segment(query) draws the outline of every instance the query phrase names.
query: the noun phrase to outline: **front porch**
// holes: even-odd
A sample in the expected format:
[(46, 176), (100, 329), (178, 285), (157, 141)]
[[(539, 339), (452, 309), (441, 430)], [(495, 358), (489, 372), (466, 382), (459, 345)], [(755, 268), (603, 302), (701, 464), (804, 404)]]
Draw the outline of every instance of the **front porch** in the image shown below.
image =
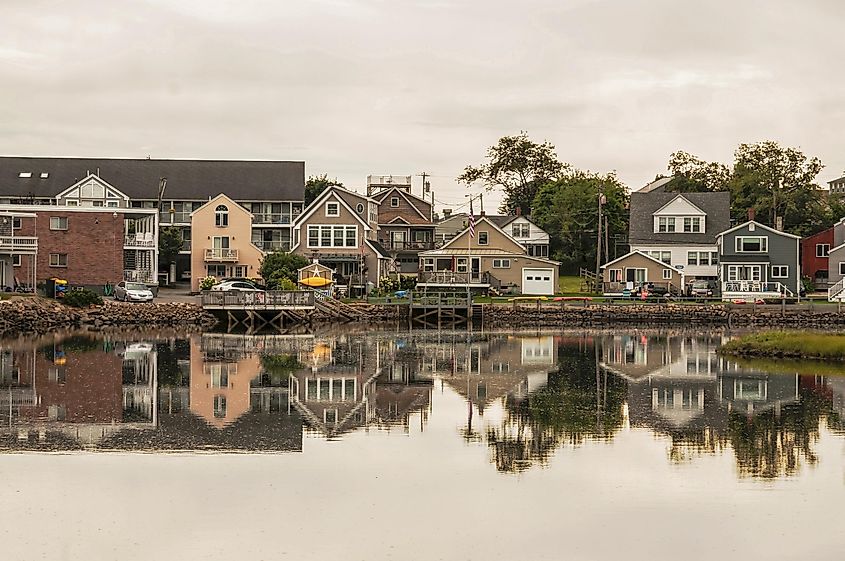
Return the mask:
[(500, 290), (502, 284), (500, 280), (488, 272), (475, 271), (469, 272), (457, 272), (445, 270), (443, 271), (423, 271), (418, 273), (417, 289), (449, 288), (453, 290), (460, 289), (479, 290), (486, 291), (490, 289)]
[(750, 281), (744, 280), (742, 281), (731, 281), (723, 282), (721, 286), (722, 290), (722, 300), (726, 301), (738, 299), (740, 300), (755, 299), (772, 299), (789, 298), (794, 296), (793, 292), (780, 282), (776, 282)]

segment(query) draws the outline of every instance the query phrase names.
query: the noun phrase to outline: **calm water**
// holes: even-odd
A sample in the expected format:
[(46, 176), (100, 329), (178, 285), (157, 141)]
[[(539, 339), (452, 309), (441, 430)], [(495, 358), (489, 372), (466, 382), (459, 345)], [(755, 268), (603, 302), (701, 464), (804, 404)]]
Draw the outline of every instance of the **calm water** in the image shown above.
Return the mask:
[(131, 336), (81, 335), (0, 344), (0, 457), (2, 550), (6, 559), (206, 559), (483, 560), (728, 559), (839, 559), (843, 554), (842, 514), (845, 509), (845, 381), (835, 366), (789, 363), (736, 363), (715, 354), (726, 334), (613, 332), (554, 334), (381, 333), (288, 337), (161, 333)]

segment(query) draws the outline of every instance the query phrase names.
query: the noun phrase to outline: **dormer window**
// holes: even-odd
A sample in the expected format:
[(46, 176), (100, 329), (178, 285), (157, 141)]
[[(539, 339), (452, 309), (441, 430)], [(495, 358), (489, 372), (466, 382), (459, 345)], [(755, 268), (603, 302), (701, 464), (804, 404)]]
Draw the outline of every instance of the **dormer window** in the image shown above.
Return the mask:
[(215, 210), (215, 223), (217, 227), (228, 227), (228, 208), (224, 205), (218, 205)]
[(685, 233), (703, 233), (702, 222), (701, 217), (684, 217), (683, 220)]
[(675, 232), (675, 217), (658, 217), (658, 232), (663, 233), (667, 233)]
[(326, 217), (340, 217), (340, 206), (338, 202), (327, 202), (325, 208), (325, 213)]
[(31, 178), (32, 176), (32, 172), (20, 172), (19, 174), (19, 178)]

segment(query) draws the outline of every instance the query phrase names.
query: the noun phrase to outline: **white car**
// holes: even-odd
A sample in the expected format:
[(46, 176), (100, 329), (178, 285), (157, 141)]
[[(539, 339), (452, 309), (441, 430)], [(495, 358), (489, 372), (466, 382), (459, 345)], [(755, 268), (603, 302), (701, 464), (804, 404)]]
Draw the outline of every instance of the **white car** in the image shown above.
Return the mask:
[(114, 288), (114, 296), (115, 300), (119, 300), (131, 302), (152, 302), (154, 298), (152, 291), (143, 283), (120, 281)]
[(264, 292), (253, 284), (243, 281), (225, 281), (211, 287), (210, 291), (228, 291), (251, 292)]

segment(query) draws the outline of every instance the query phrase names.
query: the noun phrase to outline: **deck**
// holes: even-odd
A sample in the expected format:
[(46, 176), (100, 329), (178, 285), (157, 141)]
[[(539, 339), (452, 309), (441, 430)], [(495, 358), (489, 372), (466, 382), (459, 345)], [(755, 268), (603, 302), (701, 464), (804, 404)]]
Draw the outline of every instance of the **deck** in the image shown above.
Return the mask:
[(277, 291), (255, 292), (220, 291), (210, 291), (202, 294), (202, 307), (207, 310), (243, 310), (264, 311), (313, 310), (315, 306), (315, 291)]

